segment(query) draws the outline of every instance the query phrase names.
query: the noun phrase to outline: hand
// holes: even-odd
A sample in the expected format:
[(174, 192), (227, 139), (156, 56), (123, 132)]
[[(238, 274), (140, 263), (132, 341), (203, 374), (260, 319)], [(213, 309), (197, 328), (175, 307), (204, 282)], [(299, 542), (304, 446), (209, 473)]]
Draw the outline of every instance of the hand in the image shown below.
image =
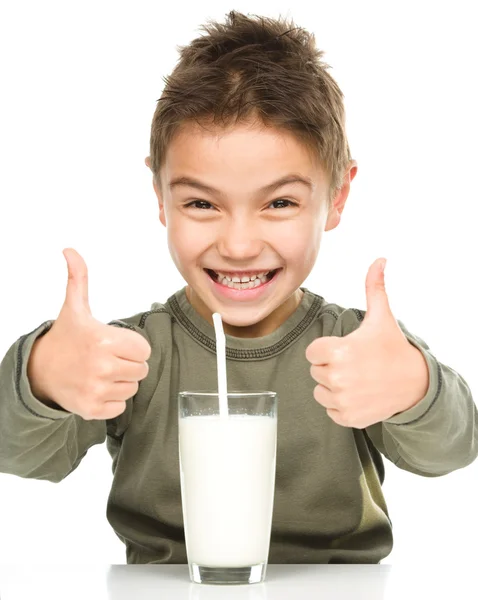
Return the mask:
[(314, 390), (314, 398), (325, 408), (329, 417), (339, 425), (361, 429), (384, 420), (417, 404), (426, 394), (428, 387), (428, 367), (421, 352), (409, 342), (392, 314), (385, 289), (384, 274), (381, 268), (381, 259), (377, 259), (370, 267), (366, 279), (366, 291), (367, 311), (360, 327), (345, 337), (325, 336), (314, 340), (306, 350), (306, 357), (311, 363), (311, 375), (319, 383)]
[(88, 299), (88, 273), (86, 263), (74, 249), (65, 249), (63, 253), (66, 259), (68, 268), (68, 278), (65, 301), (58, 317), (46, 334), (37, 340), (41, 345), (34, 371), (38, 381), (32, 382), (32, 392), (36, 386), (42, 390), (42, 394), (64, 409), (80, 416), (86, 420), (114, 418), (125, 411), (127, 400), (135, 395), (139, 387), (139, 381), (147, 376), (149, 369), (147, 361), (151, 354), (151, 348), (148, 342), (137, 332), (101, 323), (92, 316)]

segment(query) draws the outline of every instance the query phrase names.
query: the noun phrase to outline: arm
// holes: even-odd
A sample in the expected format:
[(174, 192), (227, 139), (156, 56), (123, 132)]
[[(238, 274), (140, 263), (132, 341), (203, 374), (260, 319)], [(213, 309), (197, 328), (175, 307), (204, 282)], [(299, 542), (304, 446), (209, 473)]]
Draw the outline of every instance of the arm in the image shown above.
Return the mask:
[(78, 416), (58, 408), (54, 408), (42, 402), (33, 394), (27, 372), (32, 347), (37, 338), (51, 327), (54, 321), (47, 321), (32, 332), (21, 337), (11, 346), (0, 364), (0, 472), (27, 478), (33, 478), (59, 482), (75, 469), (89, 448), (95, 444), (103, 443), (106, 437), (106, 425), (104, 421), (85, 421)]
[(57, 409), (62, 410), (62, 407), (52, 400), (48, 398), (48, 394), (43, 387), (43, 382), (42, 378), (43, 372), (41, 361), (44, 344), (47, 334), (40, 334), (34, 342), (31, 348), (30, 356), (27, 362), (27, 376), (30, 386), (32, 394), (40, 401), (47, 406)]
[(473, 462), (478, 456), (478, 411), (469, 387), (461, 375), (448, 366), (438, 361), (424, 341), (409, 332), (402, 322), (398, 320), (400, 327), (410, 343), (421, 352), (427, 364), (429, 375), (429, 382), (426, 394), (419, 402), (407, 410), (397, 414), (382, 422), (370, 426), (365, 429), (376, 447), (390, 460), (400, 468), (424, 476), (440, 476), (466, 466)]
[[(41, 382), (41, 363), (38, 352), (41, 348), (41, 336), (47, 333), (54, 321), (47, 321), (33, 331), (21, 337), (11, 346), (0, 364), (0, 472), (30, 478), (59, 482), (76, 469), (90, 447), (104, 442), (108, 433), (114, 435), (124, 431), (129, 424), (132, 413), (132, 402), (127, 402), (125, 411), (116, 418), (107, 420), (86, 420), (75, 414), (68, 412), (43, 394)], [(131, 328), (146, 337), (145, 330), (137, 325), (143, 313), (139, 313), (133, 317), (113, 322), (113, 326)]]

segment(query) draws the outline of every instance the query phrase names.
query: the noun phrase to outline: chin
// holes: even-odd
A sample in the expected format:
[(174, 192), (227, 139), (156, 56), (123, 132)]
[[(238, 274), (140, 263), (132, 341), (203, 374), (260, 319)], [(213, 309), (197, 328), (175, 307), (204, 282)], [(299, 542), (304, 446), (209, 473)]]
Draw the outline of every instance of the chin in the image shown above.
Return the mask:
[(272, 307), (271, 310), (262, 311), (259, 313), (252, 311), (254, 310), (244, 311), (242, 315), (241, 312), (234, 308), (227, 310), (222, 309), (221, 314), (223, 322), (234, 327), (244, 327), (244, 328), (253, 326), (263, 321), (274, 311), (275, 307)]
[(222, 315), (222, 319), (224, 323), (230, 326), (237, 327), (244, 327), (244, 328), (248, 327), (253, 326), (265, 319), (268, 315), (263, 316), (258, 318), (249, 318), (245, 317), (241, 318), (236, 316), (229, 318), (229, 316), (223, 312)]

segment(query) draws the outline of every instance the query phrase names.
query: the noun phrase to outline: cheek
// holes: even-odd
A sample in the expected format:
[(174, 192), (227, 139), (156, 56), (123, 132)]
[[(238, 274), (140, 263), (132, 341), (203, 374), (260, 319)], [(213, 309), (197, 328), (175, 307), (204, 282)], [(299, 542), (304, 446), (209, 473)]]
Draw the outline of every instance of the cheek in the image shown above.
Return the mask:
[(188, 267), (192, 263), (196, 263), (198, 258), (204, 253), (211, 244), (210, 240), (211, 236), (204, 224), (198, 223), (185, 218), (181, 215), (172, 215), (170, 214), (167, 221), (168, 225), (167, 229), (168, 245), (173, 260), (177, 266)]
[(319, 249), (322, 235), (322, 231), (318, 225), (317, 221), (312, 218), (298, 220), (294, 222), (288, 222), (281, 232), (277, 235), (276, 248), (283, 258), (290, 263), (294, 263), (299, 268), (307, 269), (315, 262)]

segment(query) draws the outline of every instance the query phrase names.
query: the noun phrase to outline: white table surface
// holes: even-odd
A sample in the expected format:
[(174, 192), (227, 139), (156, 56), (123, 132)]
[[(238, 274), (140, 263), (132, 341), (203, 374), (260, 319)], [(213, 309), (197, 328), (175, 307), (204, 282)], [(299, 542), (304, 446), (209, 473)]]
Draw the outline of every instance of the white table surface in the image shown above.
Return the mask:
[(399, 566), (389, 565), (269, 565), (265, 583), (235, 586), (194, 584), (190, 582), (187, 567), (183, 565), (30, 565), (7, 564), (0, 565), (0, 600), (7, 600), (141, 600), (364, 600), (441, 600), (447, 598), (455, 600), (478, 600), (478, 587), (476, 575), (478, 560), (475, 569), (470, 565)]

